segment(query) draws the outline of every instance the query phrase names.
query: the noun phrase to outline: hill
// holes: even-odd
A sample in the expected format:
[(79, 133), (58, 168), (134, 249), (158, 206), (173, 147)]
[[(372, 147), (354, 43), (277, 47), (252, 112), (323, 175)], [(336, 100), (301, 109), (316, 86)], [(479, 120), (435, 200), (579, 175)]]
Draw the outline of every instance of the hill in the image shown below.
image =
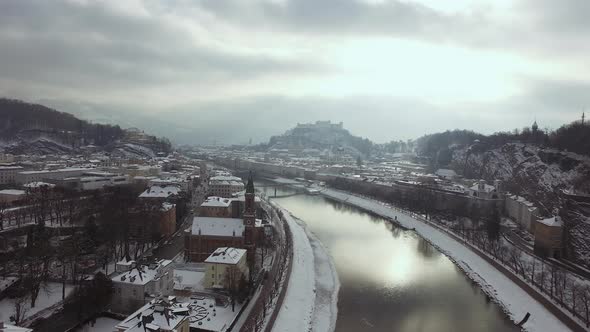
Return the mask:
[(271, 137), (268, 145), (269, 149), (299, 149), (303, 150), (307, 149), (326, 150), (334, 152), (337, 151), (345, 152), (352, 155), (359, 155), (368, 156), (372, 153), (373, 144), (370, 140), (352, 135), (348, 130), (344, 129), (342, 123), (332, 123), (329, 121), (318, 121), (314, 123), (304, 124), (300, 124), (281, 135)]
[[(93, 145), (108, 151), (118, 151), (122, 154), (131, 149), (131, 154), (148, 156), (154, 152), (170, 152), (170, 141), (143, 134), (140, 130), (123, 130), (117, 125), (91, 123), (77, 118), (71, 114), (55, 110), (43, 105), (24, 102), (19, 100), (0, 98), (0, 152), (16, 154), (59, 154), (76, 152), (82, 146)], [(142, 149), (137, 149), (134, 145), (146, 146), (153, 151), (149, 153), (137, 153)]]

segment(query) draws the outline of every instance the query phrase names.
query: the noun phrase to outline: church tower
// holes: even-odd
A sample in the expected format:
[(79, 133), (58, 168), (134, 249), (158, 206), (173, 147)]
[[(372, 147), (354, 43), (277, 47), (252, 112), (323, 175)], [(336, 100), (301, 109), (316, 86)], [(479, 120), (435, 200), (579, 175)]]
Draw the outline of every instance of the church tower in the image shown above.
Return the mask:
[(244, 241), (245, 247), (248, 251), (248, 256), (249, 260), (254, 259), (255, 241), (255, 225), (256, 215), (255, 198), (255, 194), (252, 173), (250, 172), (247, 183), (246, 187), (245, 196), (245, 200), (243, 216), (243, 223), (245, 228), (244, 233)]

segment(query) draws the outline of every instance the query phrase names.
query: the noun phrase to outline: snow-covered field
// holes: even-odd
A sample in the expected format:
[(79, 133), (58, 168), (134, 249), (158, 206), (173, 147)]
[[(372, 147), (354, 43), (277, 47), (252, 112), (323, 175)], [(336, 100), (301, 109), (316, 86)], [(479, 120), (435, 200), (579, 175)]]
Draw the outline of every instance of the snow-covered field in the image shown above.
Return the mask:
[(319, 240), (305, 227), (304, 223), (297, 221), (288, 211), (283, 209), (284, 214), (293, 235), (293, 264), (290, 278), (285, 297), (272, 330), (279, 332), (322, 331), (334, 331), (337, 314), (337, 296), (340, 285), (334, 265), (329, 255)]
[(476, 254), (446, 234), (435, 228), (419, 221), (406, 214), (383, 205), (382, 203), (343, 192), (330, 189), (323, 189), (322, 194), (328, 197), (368, 210), (385, 217), (394, 218), (403, 226), (412, 229), (430, 242), (451, 259), (473, 280), (478, 283), (485, 292), (496, 300), (513, 321), (518, 322), (528, 313), (532, 315), (523, 327), (528, 332), (540, 332), (569, 331), (570, 329), (566, 326), (542, 305), (534, 299), (526, 292), (493, 266)]
[[(62, 285), (59, 283), (49, 282), (45, 288), (40, 290), (34, 309), (30, 307), (30, 298), (27, 302), (27, 307), (26, 317), (29, 317), (61, 301), (62, 297)], [(10, 316), (14, 314), (14, 299), (4, 298), (0, 303), (0, 321), (9, 321)], [(66, 285), (66, 297), (73, 291), (73, 286), (69, 285)]]

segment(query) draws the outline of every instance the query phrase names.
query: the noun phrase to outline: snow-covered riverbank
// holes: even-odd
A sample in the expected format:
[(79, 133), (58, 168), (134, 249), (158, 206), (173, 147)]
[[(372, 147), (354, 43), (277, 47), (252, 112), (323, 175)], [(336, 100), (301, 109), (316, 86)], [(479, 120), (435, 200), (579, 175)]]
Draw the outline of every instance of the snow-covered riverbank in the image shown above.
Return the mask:
[(323, 189), (322, 194), (327, 197), (332, 198), (391, 219), (395, 219), (406, 228), (413, 229), (424, 238), (430, 242), (457, 264), (470, 278), (478, 283), (484, 291), (494, 298), (514, 322), (519, 322), (528, 311), (532, 316), (524, 325), (524, 329), (531, 332), (544, 331), (570, 331), (567, 327), (541, 304), (501, 272), (476, 254), (448, 235), (434, 227), (415, 219), (408, 215), (384, 205), (377, 201), (352, 195), (348, 193), (329, 189)]
[(283, 332), (292, 332), (308, 331), (329, 332), (334, 331), (337, 314), (337, 298), (340, 285), (334, 265), (331, 258), (322, 244), (306, 226), (303, 222), (293, 217), (286, 209), (282, 209), (293, 236), (293, 265), (291, 275), (284, 300), (272, 331)]

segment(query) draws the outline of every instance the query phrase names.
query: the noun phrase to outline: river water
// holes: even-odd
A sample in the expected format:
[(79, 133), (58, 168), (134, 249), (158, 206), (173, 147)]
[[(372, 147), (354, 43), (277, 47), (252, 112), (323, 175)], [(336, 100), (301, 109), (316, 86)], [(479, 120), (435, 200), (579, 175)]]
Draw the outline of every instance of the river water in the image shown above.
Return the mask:
[[(341, 284), (338, 301), (337, 332), (373, 331), (418, 332), (519, 331), (495, 303), (491, 302), (482, 290), (463, 274), (449, 259), (412, 231), (407, 231), (393, 225), (384, 219), (370, 215), (358, 209), (319, 196), (299, 195), (290, 197), (274, 199), (280, 204), (306, 223), (327, 249), (333, 258)], [(277, 195), (292, 193), (287, 189), (277, 190)], [(274, 189), (267, 188), (267, 195), (274, 195)]]

